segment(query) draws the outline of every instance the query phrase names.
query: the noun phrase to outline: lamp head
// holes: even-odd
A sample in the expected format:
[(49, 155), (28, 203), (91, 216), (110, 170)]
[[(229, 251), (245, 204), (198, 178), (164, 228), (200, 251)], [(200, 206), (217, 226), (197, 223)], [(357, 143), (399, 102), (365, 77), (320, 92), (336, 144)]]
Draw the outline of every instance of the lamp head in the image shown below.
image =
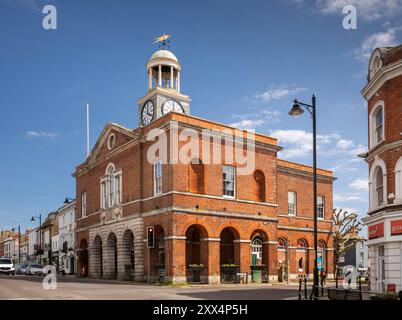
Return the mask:
[(296, 118), (304, 113), (304, 111), (300, 106), (300, 105), (296, 99), (295, 98), (294, 103), (292, 108), (289, 112), (289, 115), (295, 118)]
[(35, 222), (35, 218), (32, 216), (30, 220), (31, 222)]
[(67, 197), (66, 196), (64, 203), (65, 204), (69, 204), (69, 201)]

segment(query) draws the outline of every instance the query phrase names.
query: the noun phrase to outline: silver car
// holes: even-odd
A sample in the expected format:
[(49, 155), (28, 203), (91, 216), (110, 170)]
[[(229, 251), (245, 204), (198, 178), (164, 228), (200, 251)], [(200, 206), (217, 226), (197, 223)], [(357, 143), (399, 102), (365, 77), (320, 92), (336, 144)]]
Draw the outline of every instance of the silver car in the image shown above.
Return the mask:
[(27, 269), (26, 274), (31, 275), (44, 275), (43, 270), (43, 266), (39, 264), (31, 264)]

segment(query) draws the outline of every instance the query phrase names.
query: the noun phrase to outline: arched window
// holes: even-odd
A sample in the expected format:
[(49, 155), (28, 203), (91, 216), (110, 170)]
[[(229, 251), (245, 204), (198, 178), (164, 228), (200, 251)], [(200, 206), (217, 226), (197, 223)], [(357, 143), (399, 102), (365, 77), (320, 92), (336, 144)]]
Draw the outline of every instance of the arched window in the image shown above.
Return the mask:
[(382, 57), (380, 49), (376, 49), (372, 54), (369, 65), (369, 80), (371, 80), (383, 66)]
[(254, 191), (255, 191), (255, 197), (257, 201), (261, 202), (265, 202), (265, 177), (262, 171), (258, 170), (257, 169), (254, 173), (254, 178), (256, 187)]
[(371, 111), (369, 119), (370, 125), (370, 147), (371, 149), (384, 140), (384, 102), (382, 101), (378, 101)]
[(278, 241), (277, 249), (280, 250), (286, 250), (287, 244), (287, 240), (284, 238), (279, 238)]
[(101, 209), (106, 209), (107, 207), (111, 207), (115, 205), (118, 205), (122, 203), (122, 170), (116, 170), (114, 165), (112, 163), (107, 166), (105, 173), (105, 176), (101, 179), (100, 184)]
[(262, 257), (262, 242), (261, 238), (257, 237), (255, 237), (252, 242), (252, 254), (253, 254), (257, 256), (257, 259), (261, 259)]
[(395, 169), (395, 203), (402, 203), (402, 158), (401, 156), (397, 163)]
[(299, 239), (297, 245), (297, 250), (300, 251), (307, 251), (307, 244), (306, 240), (302, 239)]
[(382, 108), (379, 108), (376, 113), (375, 116), (375, 142), (378, 143), (382, 141), (383, 139), (383, 113)]
[(383, 172), (381, 167), (379, 167), (376, 169), (375, 178), (375, 188), (376, 204), (377, 206), (381, 206), (384, 202), (384, 195), (383, 176)]
[(369, 187), (370, 185), (370, 210), (374, 210), (380, 206), (386, 204), (387, 192), (387, 186), (386, 182), (387, 172), (385, 162), (381, 158), (377, 158), (373, 164), (371, 165), (370, 174)]

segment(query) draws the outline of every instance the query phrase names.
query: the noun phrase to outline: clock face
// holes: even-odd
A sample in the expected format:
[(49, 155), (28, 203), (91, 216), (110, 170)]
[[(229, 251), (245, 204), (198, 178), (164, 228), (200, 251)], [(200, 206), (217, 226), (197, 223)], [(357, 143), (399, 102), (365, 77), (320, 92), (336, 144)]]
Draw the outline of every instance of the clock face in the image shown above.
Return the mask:
[(184, 110), (180, 103), (174, 100), (169, 100), (165, 102), (162, 107), (162, 114), (164, 115), (172, 111), (178, 112), (180, 113), (184, 113)]
[(142, 109), (141, 116), (142, 123), (143, 125), (147, 125), (152, 121), (154, 114), (154, 107), (152, 102), (151, 101), (147, 101), (144, 105)]

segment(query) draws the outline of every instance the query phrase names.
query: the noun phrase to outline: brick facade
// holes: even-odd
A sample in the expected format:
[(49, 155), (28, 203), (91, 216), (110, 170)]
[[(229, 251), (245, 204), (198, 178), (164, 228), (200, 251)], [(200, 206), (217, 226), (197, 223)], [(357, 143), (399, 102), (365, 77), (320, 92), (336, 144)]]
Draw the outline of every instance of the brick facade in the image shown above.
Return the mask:
[[(133, 130), (113, 124), (107, 124), (88, 159), (76, 168), (77, 212), (77, 244), (86, 258), (78, 259), (78, 269), (81, 274), (95, 277), (146, 280), (149, 272), (152, 281), (199, 282), (218, 283), (224, 269), (250, 273), (251, 266), (258, 266), (270, 281), (277, 281), (280, 267), (277, 245), (278, 237), (287, 238), (288, 277), (295, 278), (299, 272), (311, 273), (313, 265), (313, 223), (312, 168), (278, 159), (276, 153), (280, 150), (276, 138), (255, 134), (255, 151), (250, 152), (256, 164), (248, 174), (236, 174), (234, 198), (223, 196), (223, 165), (228, 164), (228, 157), (235, 159), (231, 164), (240, 173), (243, 165), (236, 160), (236, 153), (243, 153), (243, 146), (228, 147), (225, 143), (201, 136), (201, 131), (206, 129), (223, 139), (228, 135), (244, 139), (247, 133), (225, 125), (183, 114), (171, 112), (146, 125)], [(332, 206), (332, 172), (320, 169), (318, 191), (325, 199), (325, 216), (318, 224), (322, 254), (328, 274), (332, 271), (332, 240), (330, 235)], [(169, 150), (166, 154), (156, 154), (164, 159), (162, 166), (162, 193), (155, 195), (153, 163), (149, 162), (148, 157), (156, 142), (147, 140), (153, 129), (164, 129)], [(198, 152), (191, 152), (191, 161), (175, 163), (172, 150), (176, 137), (176, 130), (179, 137), (189, 128), (200, 138)], [(108, 175), (109, 167), (121, 175), (121, 201), (102, 209), (102, 181), (112, 181), (113, 177)], [(297, 215), (289, 217), (287, 207), (289, 190), (297, 191)], [(148, 250), (146, 242), (147, 229), (150, 225), (155, 229), (155, 247)], [(202, 150), (211, 150), (211, 158), (217, 156), (217, 162), (209, 161), (202, 156)], [(82, 213), (82, 193), (86, 193), (86, 217)], [(296, 248), (299, 239), (304, 239), (308, 246), (303, 250)], [(297, 261), (304, 254), (304, 271), (299, 271)], [(179, 152), (183, 151), (189, 139), (178, 142)], [(108, 141), (113, 133), (115, 146), (108, 148)], [(260, 254), (252, 254), (252, 245), (259, 250)]]

